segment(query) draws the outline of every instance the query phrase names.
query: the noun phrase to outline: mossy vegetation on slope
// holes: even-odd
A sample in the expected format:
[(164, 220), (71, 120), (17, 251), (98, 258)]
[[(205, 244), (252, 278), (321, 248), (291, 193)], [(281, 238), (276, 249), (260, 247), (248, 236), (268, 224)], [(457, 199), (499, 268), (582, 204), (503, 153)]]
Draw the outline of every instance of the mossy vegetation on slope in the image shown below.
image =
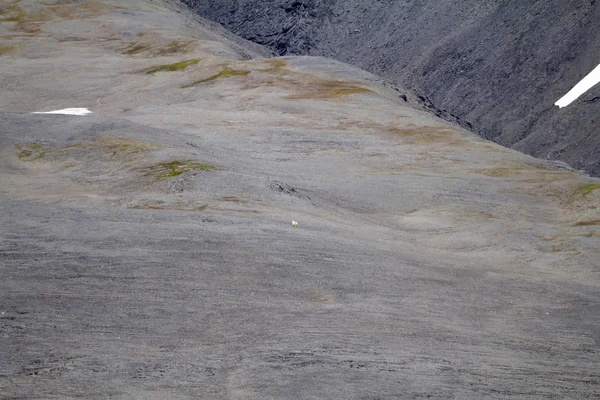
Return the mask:
[(196, 45), (196, 42), (192, 40), (172, 40), (165, 44), (160, 44), (140, 42), (135, 42), (128, 45), (120, 50), (121, 54), (132, 56), (138, 55), (143, 53), (148, 56), (152, 57), (157, 56), (165, 56), (188, 53), (195, 49)]
[(135, 43), (128, 46), (124, 49), (122, 50), (122, 54), (131, 55), (135, 55), (151, 48), (150, 46), (145, 44), (139, 43)]
[[(327, 100), (343, 98), (355, 94), (371, 94), (376, 93), (362, 82), (350, 80), (341, 80), (334, 77), (329, 77), (317, 74), (302, 72), (290, 69), (287, 61), (280, 59), (269, 59), (267, 60), (254, 61), (247, 64), (254, 71), (256, 71), (259, 78), (247, 83), (246, 89), (252, 89), (271, 86), (289, 90), (294, 92), (284, 97), (285, 99), (292, 100), (301, 100), (308, 99)], [(196, 83), (201, 83), (219, 78), (220, 76), (216, 75)]]
[(286, 98), (291, 100), (310, 99), (335, 99), (344, 97), (355, 94), (368, 93), (373, 93), (373, 91), (364, 87), (343, 82), (331, 81), (320, 83), (314, 90), (311, 90), (287, 96)]
[(23, 22), (27, 21), (27, 14), (24, 9), (15, 3), (16, 4), (11, 4), (0, 9), (0, 22)]
[(158, 145), (127, 138), (107, 137), (92, 141), (84, 141), (65, 146), (53, 146), (36, 143), (21, 144), (17, 146), (17, 157), (23, 162), (42, 162), (54, 164), (60, 163), (63, 169), (76, 168), (80, 171), (91, 166), (108, 171), (122, 173), (124, 167), (129, 171), (142, 175), (155, 181), (161, 181), (176, 177), (189, 172), (217, 170), (219, 169), (215, 166), (191, 159), (173, 160), (152, 164), (148, 162), (147, 157), (149, 153), (163, 146)]
[(209, 82), (225, 77), (240, 76), (244, 76), (248, 75), (251, 71), (243, 70), (234, 70), (226, 68), (218, 73), (207, 78), (195, 81), (190, 84), (184, 85), (183, 88), (186, 88), (205, 83)]
[(408, 144), (424, 145), (433, 144), (441, 144), (445, 146), (452, 146), (459, 147), (465, 145), (466, 143), (456, 132), (456, 130), (450, 127), (421, 127), (413, 126), (401, 127), (389, 126), (384, 129), (393, 134), (401, 136), (404, 141)]
[(67, 161), (71, 168), (80, 163), (84, 164), (98, 161), (121, 162), (119, 163), (129, 164), (133, 163), (144, 157), (148, 153), (160, 147), (159, 145), (143, 142), (133, 139), (108, 136), (94, 141), (84, 141), (78, 142), (65, 146), (59, 146), (43, 145), (39, 143), (30, 143), (17, 145), (17, 156), (20, 160), (29, 162), (36, 161), (64, 162)]
[(0, 5), (0, 22), (32, 23), (33, 22), (39, 23), (56, 19), (81, 19), (95, 16), (114, 8), (98, 0), (59, 2), (58, 4), (47, 4), (44, 2), (37, 2), (36, 6), (44, 6), (42, 7), (31, 7), (31, 5), (23, 5), (24, 2), (16, 1), (11, 2), (7, 5)]
[(144, 202), (131, 207), (132, 208), (142, 210), (166, 210), (183, 211), (200, 212), (205, 210), (208, 208), (208, 204), (200, 205), (189, 204), (182, 202), (176, 202), (155, 201), (153, 202)]
[(162, 65), (149, 68), (149, 69), (144, 70), (145, 74), (149, 75), (161, 72), (173, 72), (185, 70), (187, 68), (192, 65), (196, 65), (202, 60), (198, 59), (190, 59), (192, 60), (187, 60), (171, 64)]
[(164, 56), (178, 54), (188, 53), (195, 49), (196, 45), (196, 42), (192, 40), (171, 40), (167, 45), (161, 46), (156, 47), (155, 51), (157, 56)]
[(582, 227), (591, 226), (600, 226), (600, 218), (599, 220), (581, 221), (576, 223), (575, 226), (584, 226)]
[(508, 177), (517, 176), (522, 174), (521, 168), (515, 167), (513, 168), (504, 167), (500, 168), (495, 168), (485, 169), (479, 172), (484, 175), (494, 177)]
[(145, 176), (154, 178), (157, 181), (173, 178), (188, 172), (193, 172), (213, 170), (217, 170), (218, 168), (214, 166), (193, 160), (174, 160), (159, 163), (139, 169)]
[(600, 190), (600, 183), (591, 183), (589, 184), (583, 185), (578, 188), (575, 190), (575, 194), (581, 195), (582, 196), (586, 196), (597, 190)]
[(24, 161), (32, 161), (42, 159), (47, 153), (48, 149), (38, 143), (31, 143), (24, 145), (17, 145), (18, 154), (17, 152), (18, 158)]
[(17, 50), (17, 46), (13, 45), (5, 44), (1, 45), (0, 46), (0, 56), (9, 54), (14, 52)]

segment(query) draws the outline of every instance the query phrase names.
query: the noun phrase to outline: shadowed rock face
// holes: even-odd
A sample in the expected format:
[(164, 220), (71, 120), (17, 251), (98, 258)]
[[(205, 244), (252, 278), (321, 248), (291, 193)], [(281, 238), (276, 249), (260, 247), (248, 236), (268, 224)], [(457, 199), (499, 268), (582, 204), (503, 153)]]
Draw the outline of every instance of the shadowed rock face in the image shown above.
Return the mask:
[[(0, 11), (0, 137), (0, 399), (290, 399), (499, 399), (597, 398), (599, 393), (600, 293), (600, 180), (492, 143), (432, 115), (411, 91), (392, 87), (373, 74), (331, 59), (304, 56), (264, 58), (269, 52), (198, 17), (178, 2), (150, 0), (19, 1)], [(34, 114), (67, 108), (87, 108), (89, 116)]]
[(250, 0), (183, 0), (201, 15), (218, 22), (245, 38), (269, 46), (281, 54), (323, 55), (353, 64), (374, 73), (393, 80), (414, 91), (432, 103), (440, 116), (460, 119), (464, 126), (472, 126), (481, 136), (538, 157), (561, 160), (594, 175), (600, 175), (600, 137), (599, 133), (600, 87), (596, 87), (568, 108), (560, 110), (552, 105), (600, 62), (600, 31), (594, 27), (600, 19), (600, 4), (594, 0), (485, 1), (471, 0), (456, 1), (326, 0), (273, 0), (257, 2)]

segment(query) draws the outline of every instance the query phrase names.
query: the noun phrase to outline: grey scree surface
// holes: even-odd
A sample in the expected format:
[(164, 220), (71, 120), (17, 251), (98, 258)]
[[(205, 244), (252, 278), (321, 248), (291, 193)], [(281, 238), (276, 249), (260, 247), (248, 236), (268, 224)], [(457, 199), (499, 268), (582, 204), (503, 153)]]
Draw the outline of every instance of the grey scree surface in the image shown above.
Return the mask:
[[(270, 52), (230, 34), (170, 1), (39, 2), (23, 0), (5, 5), (0, 16), (0, 384), (0, 399), (415, 399), (419, 398), (450, 399), (588, 399), (600, 396), (598, 342), (600, 331), (599, 226), (600, 181), (485, 141), (424, 111), (415, 95), (356, 68), (329, 59), (310, 57), (261, 58)], [(85, 117), (30, 114), (70, 107), (88, 107), (94, 114)]]

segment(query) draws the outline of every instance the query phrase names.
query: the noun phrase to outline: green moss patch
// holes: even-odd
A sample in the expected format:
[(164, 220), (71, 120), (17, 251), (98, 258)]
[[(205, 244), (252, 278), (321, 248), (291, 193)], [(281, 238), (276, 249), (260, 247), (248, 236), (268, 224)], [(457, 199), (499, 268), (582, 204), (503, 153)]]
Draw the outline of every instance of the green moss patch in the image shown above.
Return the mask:
[(600, 220), (592, 220), (588, 221), (581, 221), (576, 223), (575, 226), (600, 226)]
[(0, 10), (0, 22), (24, 22), (28, 20), (26, 11), (23, 8), (16, 4), (12, 4)]
[(165, 56), (188, 53), (195, 49), (196, 45), (195, 41), (189, 40), (173, 40), (165, 44), (161, 45), (139, 42), (132, 43), (119, 51), (123, 54), (131, 56), (137, 55), (141, 53), (145, 53), (149, 56)]
[[(47, 4), (43, 2), (36, 2), (44, 8), (34, 7), (22, 8), (17, 1), (0, 9), (0, 22), (16, 22), (17, 24), (13, 30), (22, 30), (23, 24), (28, 23), (49, 21), (55, 19), (80, 19), (99, 15), (100, 13), (113, 8), (97, 0), (89, 0), (85, 1), (79, 1), (61, 2), (58, 4)], [(29, 27), (30, 30), (34, 28)]]
[(199, 205), (201, 206), (178, 203), (177, 202), (173, 203), (162, 202), (152, 202), (140, 204), (131, 207), (135, 209), (146, 210), (170, 210), (183, 211), (200, 212), (206, 210), (208, 207), (208, 205)]
[(0, 45), (0, 56), (3, 55), (9, 54), (14, 52), (18, 48), (14, 45), (8, 45), (4, 44), (6, 45)]
[(84, 141), (61, 147), (56, 147), (44, 146), (38, 143), (32, 143), (21, 145), (17, 145), (17, 154), (18, 158), (24, 161), (34, 161), (46, 158), (50, 161), (102, 161), (128, 163), (134, 162), (141, 157), (160, 146), (127, 138), (110, 137), (106, 137), (95, 141)]
[(16, 23), (11, 30), (15, 32), (31, 34), (36, 34), (40, 32), (39, 22), (48, 20), (51, 17), (42, 12), (28, 12), (23, 8), (16, 4), (12, 4), (4, 9), (3, 14), (0, 14), (0, 22), (12, 22)]
[(90, 150), (95, 150), (110, 156), (111, 159), (119, 158), (125, 160), (137, 155), (147, 153), (160, 147), (162, 147), (158, 145), (139, 141), (134, 139), (113, 137), (107, 137), (92, 143), (81, 146)]
[(49, 149), (37, 143), (32, 143), (25, 145), (18, 145), (17, 148), (18, 152), (17, 154), (18, 158), (24, 161), (33, 161), (41, 159), (45, 157)]
[(291, 95), (285, 98), (291, 100), (328, 99), (337, 99), (343, 97), (349, 96), (353, 94), (366, 93), (371, 93), (374, 91), (361, 87), (342, 86), (338, 87), (331, 87), (319, 89), (313, 91), (300, 93)]
[(198, 64), (202, 60), (198, 59), (190, 59), (192, 60), (187, 60), (171, 64), (162, 65), (158, 66), (152, 67), (143, 71), (144, 73), (149, 75), (161, 72), (171, 72), (180, 71), (184, 70), (190, 66)]
[(518, 168), (493, 168), (489, 169), (481, 170), (481, 174), (488, 176), (495, 177), (509, 177), (521, 175), (522, 171)]
[(341, 98), (355, 94), (373, 93), (373, 91), (364, 87), (358, 82), (342, 81), (334, 79), (320, 78), (316, 77), (306, 76), (306, 84), (302, 86), (302, 92), (287, 96), (286, 99), (320, 99), (324, 100)]
[(584, 196), (586, 196), (595, 191), (600, 189), (600, 183), (592, 183), (581, 186), (575, 190), (574, 194)]
[(249, 62), (248, 64), (259, 68), (256, 70), (260, 72), (275, 73), (283, 72), (287, 71), (288, 63), (284, 60), (278, 58), (269, 59), (254, 61)]
[(244, 76), (248, 75), (251, 71), (242, 70), (238, 70), (224, 69), (216, 74), (210, 77), (196, 81), (190, 84), (182, 86), (184, 88), (191, 87), (196, 85), (213, 81), (223, 77), (240, 76)]
[(171, 40), (167, 45), (158, 47), (156, 49), (156, 55), (163, 56), (176, 54), (187, 53), (195, 49), (196, 45), (194, 41), (190, 40)]
[(270, 67), (269, 71), (282, 69), (288, 66), (287, 62), (281, 59), (269, 59), (264, 61), (264, 64), (266, 64)]
[(318, 88), (315, 90), (287, 96), (286, 99), (296, 100), (303, 99), (333, 99), (340, 98), (355, 94), (366, 93), (373, 93), (371, 90), (364, 88), (356, 86), (347, 85), (341, 85), (337, 87), (326, 87)]
[(464, 140), (458, 135), (454, 129), (442, 127), (417, 127), (411, 126), (404, 128), (390, 126), (383, 128), (393, 134), (402, 136), (403, 140), (408, 144), (425, 145), (431, 144), (436, 145), (442, 144), (445, 146), (460, 146), (464, 145)]
[(213, 170), (217, 170), (218, 168), (214, 166), (192, 160), (174, 160), (156, 164), (143, 168), (139, 169), (146, 176), (154, 178), (157, 181), (173, 178), (188, 172)]
[(248, 200), (242, 199), (235, 196), (225, 196), (218, 199), (224, 202), (236, 203), (241, 204), (248, 203)]
[(131, 55), (135, 55), (142, 52), (150, 49), (151, 47), (148, 45), (139, 43), (135, 43), (128, 46), (125, 49), (121, 50), (122, 54)]

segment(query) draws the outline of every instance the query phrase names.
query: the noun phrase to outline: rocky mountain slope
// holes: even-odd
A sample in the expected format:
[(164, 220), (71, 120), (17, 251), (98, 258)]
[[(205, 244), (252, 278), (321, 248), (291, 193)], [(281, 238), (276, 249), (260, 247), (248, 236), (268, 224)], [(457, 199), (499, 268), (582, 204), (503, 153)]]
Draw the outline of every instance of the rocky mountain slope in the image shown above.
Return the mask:
[[(600, 181), (484, 140), (425, 111), (415, 96), (357, 68), (324, 58), (304, 57), (263, 58), (268, 52), (200, 19), (175, 1), (20, 1), (0, 3), (0, 380), (0, 399), (91, 399), (416, 399), (593, 398), (599, 396), (600, 290)], [(78, 115), (37, 114), (79, 107)]]
[(245, 38), (271, 47), (281, 54), (322, 55), (344, 61), (399, 83), (421, 95), (425, 103), (431, 103), (439, 115), (471, 127), (482, 136), (540, 158), (560, 160), (594, 175), (600, 175), (600, 85), (569, 107), (561, 110), (552, 105), (600, 62), (600, 32), (596, 27), (600, 17), (600, 3), (588, 0), (485, 1), (469, 0), (456, 1), (326, 0), (269, 0), (258, 3), (250, 0), (183, 0), (201, 15), (218, 22)]

